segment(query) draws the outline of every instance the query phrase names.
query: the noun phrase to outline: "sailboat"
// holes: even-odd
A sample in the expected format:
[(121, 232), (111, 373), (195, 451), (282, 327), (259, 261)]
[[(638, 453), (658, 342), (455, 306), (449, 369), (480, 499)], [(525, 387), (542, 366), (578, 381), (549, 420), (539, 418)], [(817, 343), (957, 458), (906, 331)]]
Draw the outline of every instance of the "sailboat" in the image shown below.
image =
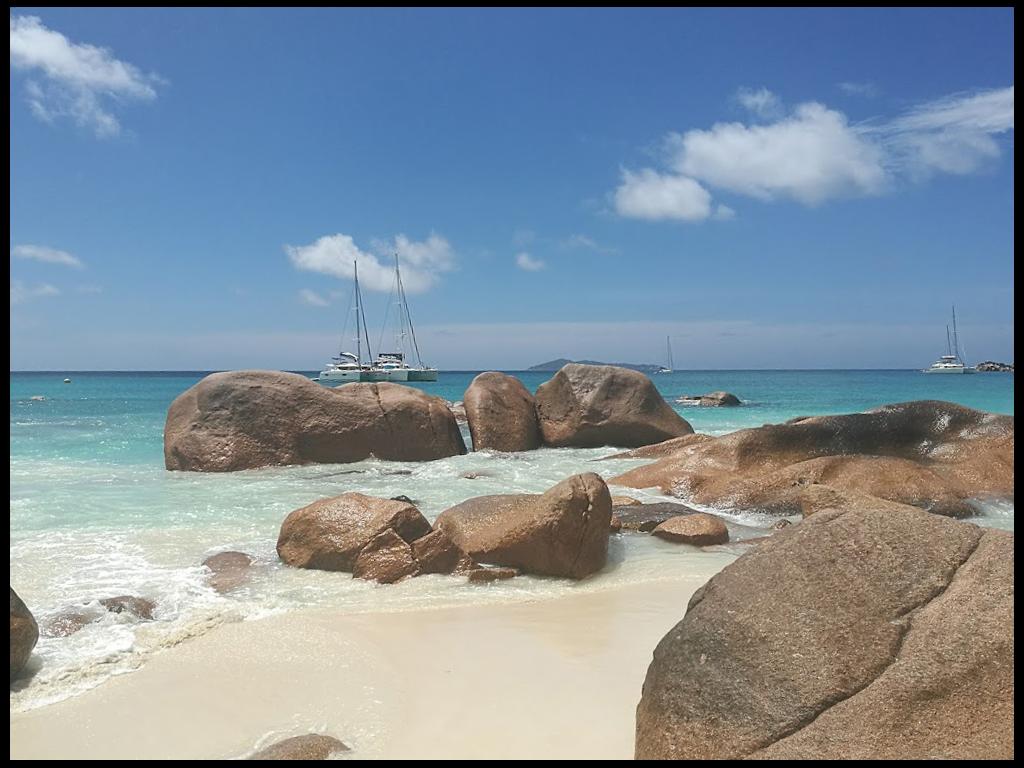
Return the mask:
[(947, 342), (947, 354), (942, 356), (928, 368), (921, 372), (931, 374), (971, 374), (976, 373), (976, 369), (966, 365), (960, 355), (955, 312), (955, 305), (952, 310), (953, 326), (952, 347), (950, 343), (949, 325), (946, 326)]
[(672, 373), (674, 372), (670, 337), (666, 336), (667, 350), (667, 366), (662, 366), (655, 372), (659, 374)]
[[(361, 380), (365, 381), (437, 381), (437, 369), (424, 365), (421, 358), (405, 291), (400, 272), (399, 257), (395, 253), (395, 279), (392, 291), (392, 298), (398, 309), (394, 351), (390, 352), (380, 352), (369, 370)], [(412, 340), (412, 348), (417, 362), (417, 366), (410, 366), (406, 359), (406, 339)], [(384, 318), (387, 326), (387, 311)], [(392, 302), (389, 298), (389, 309)]]
[[(359, 286), (357, 263), (354, 260), (354, 292), (353, 297), (356, 320), (356, 334), (355, 338), (356, 352), (341, 351), (329, 361), (315, 380), (324, 383), (362, 381), (370, 369), (369, 365), (363, 363), (362, 344), (365, 337), (367, 356), (371, 357), (370, 348), (365, 319), (364, 309)], [(341, 333), (343, 344), (345, 331)]]

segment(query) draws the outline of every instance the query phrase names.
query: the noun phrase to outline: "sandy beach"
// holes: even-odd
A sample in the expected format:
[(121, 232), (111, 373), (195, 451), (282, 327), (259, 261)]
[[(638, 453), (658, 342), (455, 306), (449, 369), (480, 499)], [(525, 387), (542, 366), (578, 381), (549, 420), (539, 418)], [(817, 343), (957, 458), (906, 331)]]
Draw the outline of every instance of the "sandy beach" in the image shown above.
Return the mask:
[(701, 569), (683, 578), (617, 587), (539, 601), (349, 616), (322, 609), (230, 624), (153, 657), (143, 668), (69, 700), (11, 717), (11, 759), (221, 759), (247, 756), (258, 747), (289, 736), (315, 731), (334, 735), (350, 745), (356, 758), (627, 758), (633, 758), (634, 712), (655, 644), (682, 616), (691, 593), (734, 558), (726, 554), (701, 560)]

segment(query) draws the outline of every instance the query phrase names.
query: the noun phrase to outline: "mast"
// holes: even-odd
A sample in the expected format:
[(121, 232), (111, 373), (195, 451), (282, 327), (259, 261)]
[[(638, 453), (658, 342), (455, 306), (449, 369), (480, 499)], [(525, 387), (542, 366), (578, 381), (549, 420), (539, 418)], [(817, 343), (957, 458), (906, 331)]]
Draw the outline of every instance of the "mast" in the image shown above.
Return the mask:
[(360, 296), (358, 278), (358, 270), (357, 263), (354, 259), (353, 263), (354, 271), (354, 289), (355, 303), (356, 325), (357, 359), (357, 364), (362, 368), (361, 357), (361, 340), (360, 317)]
[(419, 367), (424, 368), (420, 354), (414, 328), (409, 310), (407, 298), (404, 290), (404, 286), (401, 279), (398, 262), (398, 255), (396, 251), (395, 255), (396, 271), (396, 277), (398, 285), (398, 290), (400, 302), (405, 314), (405, 319), (407, 320), (415, 351)]
[(666, 336), (667, 346), (667, 351), (668, 367), (670, 371), (674, 370), (674, 366), (671, 349), (670, 336)]
[(952, 356), (952, 350), (951, 346), (950, 337), (949, 325), (947, 323), (946, 327), (947, 339), (947, 356)]
[(958, 360), (960, 359), (957, 332), (955, 312), (955, 304), (952, 309), (953, 325), (953, 332), (954, 352)]
[[(358, 276), (357, 271), (355, 271), (356, 279), (356, 291), (359, 303), (359, 314), (362, 320), (362, 328), (366, 343), (367, 352), (369, 361), (372, 363), (373, 359), (372, 351), (370, 345), (368, 335), (368, 329), (365, 318), (365, 312), (364, 307), (359, 290), (358, 281)], [(359, 363), (360, 367), (362, 367), (361, 360), (360, 358)]]

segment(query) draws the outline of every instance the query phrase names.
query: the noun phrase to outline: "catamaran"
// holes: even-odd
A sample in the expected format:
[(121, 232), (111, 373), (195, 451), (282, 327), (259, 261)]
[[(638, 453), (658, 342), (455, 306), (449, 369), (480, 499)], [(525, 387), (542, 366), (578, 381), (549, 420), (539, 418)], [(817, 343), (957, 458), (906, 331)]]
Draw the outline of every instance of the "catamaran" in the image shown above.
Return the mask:
[(952, 312), (953, 326), (952, 347), (950, 343), (950, 337), (949, 326), (946, 327), (947, 341), (947, 354), (942, 356), (928, 368), (921, 372), (931, 374), (971, 374), (976, 373), (976, 369), (966, 365), (960, 355), (956, 323), (955, 305)]
[[(370, 356), (370, 347), (366, 327), (364, 310), (359, 287), (357, 264), (354, 260), (354, 291), (353, 298), (356, 317), (356, 353), (341, 351), (329, 361), (315, 380), (324, 383), (363, 381), (370, 370), (369, 364), (364, 364), (362, 356), (362, 344), (365, 336), (367, 355)], [(343, 344), (345, 331), (343, 329), (342, 338)]]
[[(400, 272), (399, 260), (396, 252), (395, 257), (395, 278), (385, 317), (381, 337), (382, 341), (387, 324), (390, 307), (395, 303), (398, 312), (393, 352), (380, 352), (362, 381), (437, 381), (437, 369), (424, 365), (421, 358), (405, 291)], [(406, 360), (406, 341), (411, 339), (412, 349), (417, 359), (417, 366), (410, 366)]]
[(667, 366), (662, 366), (655, 372), (659, 374), (672, 373), (674, 372), (670, 337), (666, 336), (667, 348)]

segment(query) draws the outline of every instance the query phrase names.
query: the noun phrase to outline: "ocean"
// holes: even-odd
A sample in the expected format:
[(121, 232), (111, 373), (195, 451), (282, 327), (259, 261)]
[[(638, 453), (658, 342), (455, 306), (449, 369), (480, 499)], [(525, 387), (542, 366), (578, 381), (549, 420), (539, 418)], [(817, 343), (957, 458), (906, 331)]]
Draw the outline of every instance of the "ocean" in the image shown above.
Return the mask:
[[(206, 372), (11, 372), (11, 480), (10, 533), (11, 583), (43, 626), (55, 615), (72, 607), (101, 617), (70, 637), (41, 637), (30, 666), (37, 673), (12, 688), (11, 710), (26, 710), (65, 698), (139, 667), (150, 654), (183, 642), (224, 622), (252, 619), (311, 606), (329, 606), (343, 612), (364, 613), (485, 602), (529, 600), (675, 577), (703, 558), (721, 556), (643, 536), (613, 536), (607, 569), (581, 583), (527, 576), (483, 586), (444, 576), (426, 576), (393, 585), (377, 585), (338, 574), (288, 568), (278, 563), (275, 546), (280, 524), (290, 511), (320, 498), (353, 490), (384, 497), (406, 494), (431, 521), (445, 508), (471, 497), (496, 493), (541, 492), (573, 473), (593, 470), (608, 478), (644, 461), (599, 461), (617, 449), (545, 449), (511, 456), (480, 452), (429, 463), (369, 461), (354, 464), (272, 468), (224, 474), (166, 472), (163, 467), (162, 429), (172, 399), (202, 378)], [(651, 377), (670, 403), (678, 396), (726, 389), (744, 401), (739, 409), (675, 406), (697, 431), (718, 434), (801, 416), (853, 412), (906, 400), (939, 399), (998, 413), (1013, 414), (1013, 374), (990, 373), (967, 376), (928, 376), (915, 371), (683, 371)], [(225, 548), (245, 551), (257, 559), (252, 581), (236, 592), (219, 596), (206, 585), (202, 559)], [(128, 615), (102, 612), (96, 600), (122, 594), (142, 595), (157, 602), (153, 622), (138, 622)], [(409, 384), (450, 401), (459, 401), (476, 372), (442, 372), (437, 382)], [(726, 514), (734, 541), (766, 534), (773, 520), (758, 514)], [(1013, 505), (1006, 503), (982, 507), (978, 524), (1013, 529)], [(531, 391), (551, 376), (550, 372), (514, 372)], [(624, 490), (628, 495), (655, 501), (657, 494)]]

